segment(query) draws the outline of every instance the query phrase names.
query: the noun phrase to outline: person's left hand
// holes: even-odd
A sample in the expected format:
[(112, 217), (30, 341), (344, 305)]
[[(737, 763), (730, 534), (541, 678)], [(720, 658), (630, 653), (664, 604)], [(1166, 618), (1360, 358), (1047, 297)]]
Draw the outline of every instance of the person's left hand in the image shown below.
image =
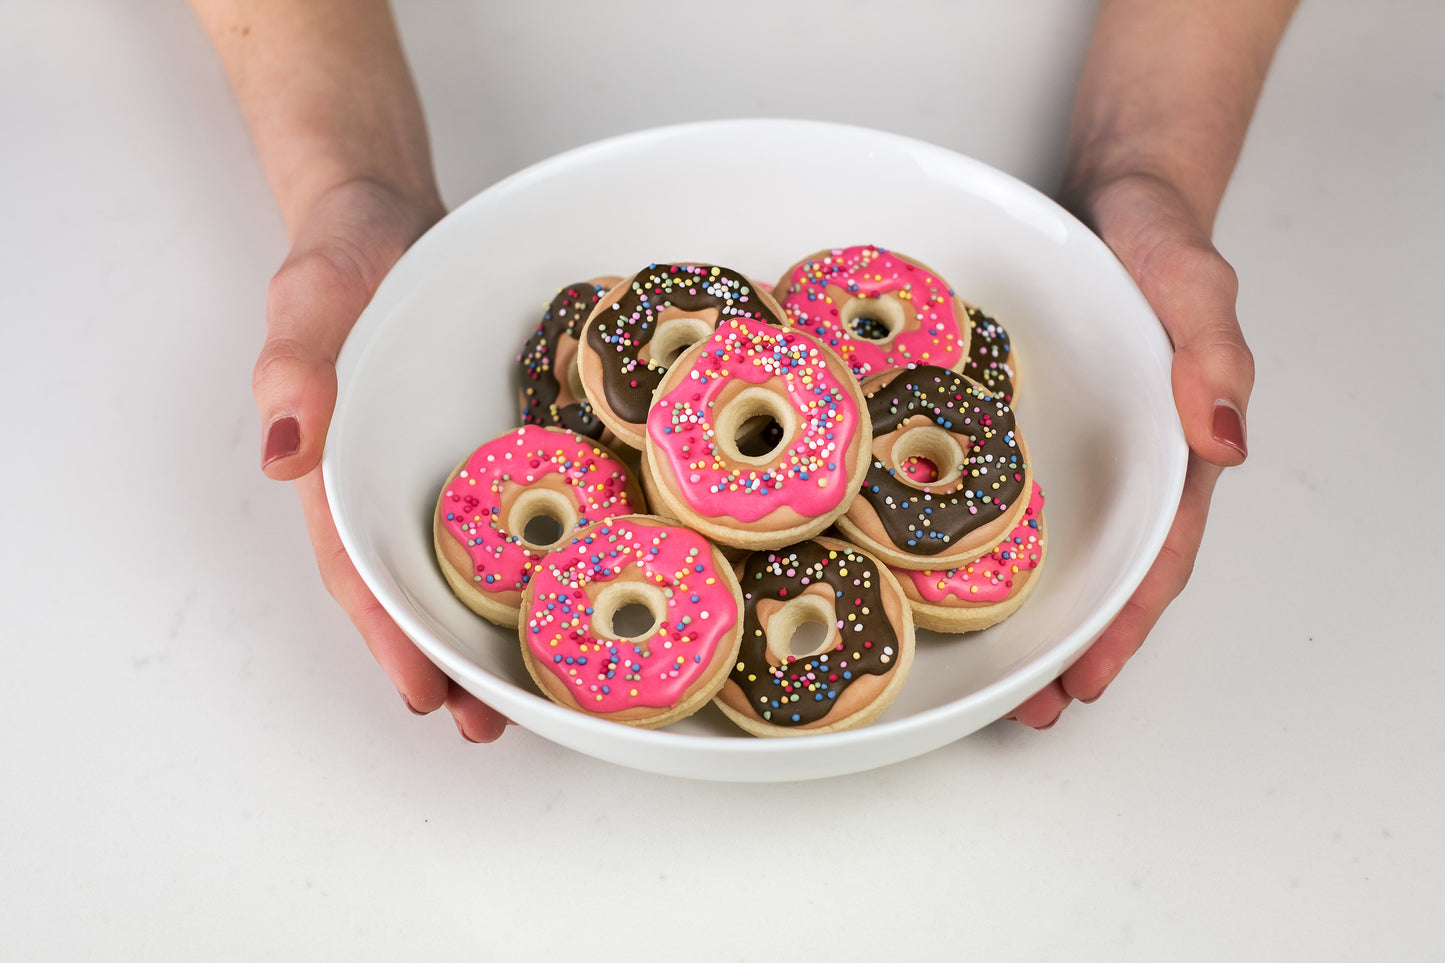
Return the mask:
[(1162, 614), (1189, 580), (1202, 537), (1214, 487), (1223, 469), (1244, 462), (1247, 452), (1244, 416), (1253, 385), (1254, 364), (1236, 317), (1237, 278), (1231, 266), (1216, 251), (1206, 230), (1179, 191), (1157, 177), (1140, 174), (1117, 178), (1070, 199), (1076, 213), (1106, 241), (1139, 285), (1175, 346), (1171, 386), (1191, 453), (1179, 509), (1163, 547), (1142, 583), (1110, 625), (1062, 676), (1018, 707), (1009, 717), (1039, 730), (1051, 727), (1074, 699), (1087, 703), (1097, 699), (1137, 651)]

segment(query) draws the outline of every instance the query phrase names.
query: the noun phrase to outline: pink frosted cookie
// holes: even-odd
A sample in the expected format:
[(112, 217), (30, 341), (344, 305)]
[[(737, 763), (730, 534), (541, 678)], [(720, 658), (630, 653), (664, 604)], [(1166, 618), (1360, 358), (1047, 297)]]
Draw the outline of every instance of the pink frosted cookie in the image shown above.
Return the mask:
[(700, 535), (653, 516), (632, 515), (610, 518), (577, 532), (566, 545), (552, 552), (535, 570), (524, 595), (519, 632), (525, 667), (543, 693), (556, 703), (598, 717), (645, 728), (663, 726), (693, 713), (719, 691), (736, 657), (741, 631), (741, 599), (735, 578), (725, 559)]
[(677, 360), (660, 386), (647, 420), (644, 478), (655, 512), (673, 517), (721, 544), (755, 550), (779, 547), (817, 535), (849, 507), (867, 469), (871, 431), (860, 387), (837, 356), (807, 335), (756, 321), (729, 319)]
[(642, 511), (644, 506), (639, 487), (624, 465), (608, 450), (569, 430), (529, 425), (511, 431), (479, 447), (449, 476), (438, 500), (433, 526), (434, 546), (440, 567), (456, 595), (478, 614), (501, 625), (516, 626), (522, 594), (536, 566), (549, 551), (568, 542), (575, 531), (607, 516)]
[(790, 324), (810, 334), (838, 352), (859, 380), (887, 370), (915, 364), (930, 364), (959, 372), (968, 360), (971, 308), (935, 271), (912, 259), (871, 245), (819, 251), (789, 268), (773, 290)]
[(1047, 541), (1043, 518), (1044, 495), (1036, 482), (1022, 520), (992, 552), (958, 568), (940, 571), (891, 568), (909, 601), (917, 626), (937, 631), (962, 632), (979, 630), (1000, 622), (1016, 611), (1032, 591), (1044, 560)]

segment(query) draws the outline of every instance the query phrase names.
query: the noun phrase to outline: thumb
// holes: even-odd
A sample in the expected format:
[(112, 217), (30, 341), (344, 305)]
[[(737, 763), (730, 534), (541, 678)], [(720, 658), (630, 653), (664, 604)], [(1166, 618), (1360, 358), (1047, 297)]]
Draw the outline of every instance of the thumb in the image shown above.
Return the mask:
[(1170, 338), (1175, 350), (1172, 372), (1172, 390), (1189, 447), (1204, 460), (1222, 467), (1242, 464), (1247, 454), (1246, 412), (1254, 380), (1254, 360), (1241, 331), (1236, 312), (1238, 281), (1234, 270), (1215, 249), (1206, 232), (1177, 193), (1152, 183), (1142, 190), (1112, 192), (1094, 211), (1097, 228), (1138, 284)]
[(326, 245), (293, 251), (272, 280), (268, 294), (266, 339), (253, 372), (253, 388), (263, 428), (262, 468), (269, 477), (289, 481), (310, 473), (320, 460), (337, 393), (335, 362), (346, 337), (372, 293)]
[(1175, 346), (1171, 375), (1174, 396), (1189, 447), (1206, 461), (1224, 468), (1242, 463), (1248, 454), (1245, 416), (1254, 380), (1254, 360), (1242, 333), (1236, 314), (1237, 278), (1232, 268), (1210, 244), (1185, 241), (1177, 249), (1159, 252), (1149, 270), (1142, 273), (1141, 287)]
[(415, 204), (376, 184), (362, 181), (343, 184), (322, 196), (309, 210), (289, 255), (272, 280), (268, 293), (266, 339), (253, 373), (253, 388), (263, 428), (262, 467), (269, 477), (288, 481), (306, 475), (319, 464), (338, 389), (334, 364), (344, 341), (384, 276), (400, 256), (442, 213), (440, 202)]

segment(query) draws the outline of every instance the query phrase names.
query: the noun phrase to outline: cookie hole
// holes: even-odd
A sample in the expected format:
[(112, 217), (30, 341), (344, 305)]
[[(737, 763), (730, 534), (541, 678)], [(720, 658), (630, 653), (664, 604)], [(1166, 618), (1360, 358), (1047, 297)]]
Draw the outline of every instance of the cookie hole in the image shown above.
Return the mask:
[(820, 621), (809, 619), (798, 624), (790, 635), (787, 645), (788, 653), (796, 657), (801, 657), (821, 652), (831, 638), (832, 626)]
[(665, 369), (671, 366), (681, 354), (694, 344), (704, 340), (713, 332), (715, 324), (703, 318), (692, 316), (681, 316), (667, 319), (661, 322), (649, 344), (648, 364)]
[(806, 659), (820, 654), (832, 647), (837, 617), (832, 603), (817, 595), (805, 594), (783, 603), (767, 620), (765, 628), (768, 649), (774, 660), (780, 664), (790, 659)]
[(739, 426), (736, 447), (741, 454), (748, 457), (766, 458), (775, 452), (781, 445), (785, 434), (782, 424), (770, 415), (758, 415), (747, 420)]
[(658, 620), (647, 606), (639, 602), (634, 602), (623, 606), (613, 615), (612, 628), (618, 637), (627, 638), (635, 638), (650, 635), (656, 628)]
[(898, 478), (917, 487), (946, 487), (957, 481), (964, 471), (966, 458), (965, 448), (954, 435), (933, 424), (907, 429), (894, 443), (891, 454)]
[(905, 310), (900, 300), (893, 294), (885, 294), (875, 298), (856, 298), (845, 302), (840, 316), (845, 327), (853, 336), (865, 341), (882, 342), (890, 340), (903, 329), (906, 321)]
[(937, 465), (925, 457), (913, 456), (899, 463), (898, 470), (906, 475), (908, 479), (918, 484), (930, 484), (936, 482), (940, 475)]
[(796, 428), (797, 416), (788, 401), (778, 394), (765, 388), (753, 386), (744, 389), (725, 403), (717, 414), (714, 423), (714, 441), (720, 454), (727, 460), (755, 465), (765, 465), (789, 444)]
[(522, 539), (530, 545), (539, 546), (553, 545), (559, 541), (563, 533), (561, 520), (547, 514), (542, 514), (529, 519), (523, 528)]
[(635, 582), (614, 582), (605, 586), (593, 603), (592, 627), (595, 635), (602, 638), (636, 641), (645, 639), (653, 634), (666, 616), (667, 604), (665, 594), (656, 586)]
[(507, 530), (516, 535), (523, 545), (537, 554), (545, 554), (556, 549), (566, 542), (577, 523), (578, 518), (574, 504), (560, 493), (549, 489), (532, 489), (523, 492), (514, 502), (508, 515)]

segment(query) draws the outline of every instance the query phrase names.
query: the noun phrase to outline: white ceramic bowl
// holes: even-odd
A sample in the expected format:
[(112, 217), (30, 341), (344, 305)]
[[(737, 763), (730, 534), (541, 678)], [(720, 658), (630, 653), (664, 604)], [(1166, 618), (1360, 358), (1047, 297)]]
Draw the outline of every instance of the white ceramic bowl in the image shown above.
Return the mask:
[[(1122, 606), (1162, 545), (1181, 491), (1187, 452), (1170, 394), (1170, 345), (1141, 294), (1103, 243), (1047, 197), (1001, 172), (936, 146), (875, 131), (808, 121), (731, 121), (662, 128), (603, 141), (541, 162), (478, 194), (425, 235), (394, 268), (355, 327), (340, 358), (340, 393), (323, 464), (327, 490), (340, 536), (362, 576), (405, 632), (456, 681), (515, 721), (549, 739), (602, 759), (664, 774), (737, 781), (808, 779), (869, 769), (928, 752), (1000, 718), (1067, 668)], [(981, 634), (955, 637), (921, 633), (914, 670), (896, 703), (872, 728), (817, 737), (767, 740), (745, 737), (712, 708), (665, 731), (646, 731), (595, 720), (553, 705), (536, 693), (523, 667), (516, 635), (480, 620), (454, 598), (433, 560), (430, 520), (438, 489), (452, 467), (473, 448), (518, 423), (512, 368), (520, 346), (558, 286), (596, 274), (629, 274), (651, 262), (693, 259), (730, 266), (770, 284), (796, 259), (824, 247), (874, 243), (920, 258), (1008, 328), (1023, 360), (1017, 414), (1047, 498), (1048, 558), (1034, 595), (1012, 619)]]

